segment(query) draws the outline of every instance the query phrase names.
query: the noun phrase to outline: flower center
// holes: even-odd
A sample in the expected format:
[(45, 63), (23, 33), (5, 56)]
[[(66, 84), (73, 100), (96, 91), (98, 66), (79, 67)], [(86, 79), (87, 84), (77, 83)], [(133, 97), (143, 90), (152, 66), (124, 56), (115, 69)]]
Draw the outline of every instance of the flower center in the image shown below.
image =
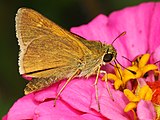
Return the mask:
[(150, 58), (150, 54), (145, 54), (135, 58), (131, 63), (132, 64), (125, 69), (122, 69), (120, 65), (115, 65), (114, 69), (114, 73), (109, 73), (105, 75), (102, 79), (103, 81), (104, 79), (107, 83), (107, 79), (110, 80), (112, 80), (114, 84), (114, 88), (117, 90), (121, 90), (127, 98), (128, 98), (129, 102), (124, 109), (125, 112), (127, 112), (131, 110), (135, 112), (133, 113), (136, 113), (135, 107), (136, 108), (138, 103), (142, 100), (146, 101), (150, 101), (154, 104), (156, 104), (155, 109), (157, 113), (158, 119), (160, 115), (160, 109), (160, 81), (154, 81), (159, 79), (160, 72), (155, 64), (149, 64), (148, 62)]

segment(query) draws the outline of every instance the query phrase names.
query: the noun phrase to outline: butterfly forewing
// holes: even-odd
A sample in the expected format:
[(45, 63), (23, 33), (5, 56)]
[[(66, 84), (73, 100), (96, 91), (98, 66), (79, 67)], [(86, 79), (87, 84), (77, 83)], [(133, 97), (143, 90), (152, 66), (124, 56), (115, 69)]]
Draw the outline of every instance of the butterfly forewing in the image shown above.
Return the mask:
[(20, 73), (23, 74), (28, 74), (29, 76), (36, 77), (49, 77), (52, 75), (56, 76), (60, 76), (63, 71), (64, 77), (65, 75), (66, 74), (71, 73), (77, 69), (85, 55), (87, 55), (91, 54), (91, 51), (81, 42), (77, 39), (83, 39), (75, 35), (72, 35), (72, 33), (68, 32), (49, 20), (40, 14), (33, 10), (25, 8), (20, 8), (17, 13), (16, 20), (16, 29), (17, 35), (19, 42), (21, 51), (19, 61), (20, 69)]

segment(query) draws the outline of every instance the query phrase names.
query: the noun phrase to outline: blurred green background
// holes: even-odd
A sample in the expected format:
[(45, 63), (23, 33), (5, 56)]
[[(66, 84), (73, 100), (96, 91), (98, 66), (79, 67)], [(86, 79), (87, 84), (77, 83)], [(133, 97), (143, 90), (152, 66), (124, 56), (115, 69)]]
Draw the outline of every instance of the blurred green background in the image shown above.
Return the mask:
[(23, 90), (25, 86), (26, 82), (19, 74), (17, 62), (18, 60), (19, 47), (17, 42), (17, 38), (15, 36), (15, 16), (18, 8), (22, 7), (26, 7), (34, 9), (41, 13), (56, 23), (65, 28), (69, 30), (71, 27), (76, 26), (83, 25), (81, 24), (87, 23), (91, 20), (96, 16), (101, 13), (108, 15), (109, 14), (113, 11), (121, 9), (130, 6), (136, 5), (143, 2), (150, 1), (148, 0), (11, 0), (0, 0), (0, 56), (1, 54), (0, 61), (0, 118), (7, 113), (9, 109), (17, 99), (23, 96)]

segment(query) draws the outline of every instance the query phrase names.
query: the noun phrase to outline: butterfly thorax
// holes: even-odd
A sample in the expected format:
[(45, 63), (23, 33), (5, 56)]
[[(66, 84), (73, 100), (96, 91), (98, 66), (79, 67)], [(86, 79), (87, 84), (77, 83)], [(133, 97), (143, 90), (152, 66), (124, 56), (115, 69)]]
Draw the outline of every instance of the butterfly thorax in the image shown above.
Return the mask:
[(88, 54), (83, 57), (85, 58), (84, 61), (82, 63), (81, 70), (82, 68), (81, 72), (82, 71), (79, 75), (80, 77), (83, 76), (87, 76), (87, 77), (89, 76), (97, 73), (97, 68), (98, 70), (99, 66), (105, 65), (105, 64), (110, 62), (114, 60), (115, 60), (117, 54), (115, 49), (112, 45), (102, 44), (101, 42), (93, 41), (83, 41), (85, 42), (84, 44), (89, 48), (87, 49), (91, 50), (91, 54)]

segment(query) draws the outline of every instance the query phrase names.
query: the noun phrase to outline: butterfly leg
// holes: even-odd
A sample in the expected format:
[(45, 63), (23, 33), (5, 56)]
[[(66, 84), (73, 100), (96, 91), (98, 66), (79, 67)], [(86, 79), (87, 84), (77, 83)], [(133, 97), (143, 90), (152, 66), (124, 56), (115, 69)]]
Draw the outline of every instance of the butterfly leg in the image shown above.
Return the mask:
[(113, 96), (110, 90), (108, 83), (108, 74), (106, 72), (103, 77), (106, 83), (107, 90), (109, 94), (109, 96), (110, 96), (112, 100), (114, 100), (113, 97)]
[(100, 105), (98, 95), (98, 85), (97, 87), (98, 83), (98, 79), (100, 72), (101, 65), (100, 67), (99, 65), (97, 72), (95, 83), (94, 83), (96, 95), (96, 101), (98, 106), (98, 110), (100, 113)]
[(54, 108), (56, 104), (56, 102), (57, 100), (60, 95), (67, 85), (73, 78), (79, 74), (80, 74), (81, 70), (79, 69), (69, 78), (68, 79), (61, 89), (60, 90), (56, 96), (54, 100)]

